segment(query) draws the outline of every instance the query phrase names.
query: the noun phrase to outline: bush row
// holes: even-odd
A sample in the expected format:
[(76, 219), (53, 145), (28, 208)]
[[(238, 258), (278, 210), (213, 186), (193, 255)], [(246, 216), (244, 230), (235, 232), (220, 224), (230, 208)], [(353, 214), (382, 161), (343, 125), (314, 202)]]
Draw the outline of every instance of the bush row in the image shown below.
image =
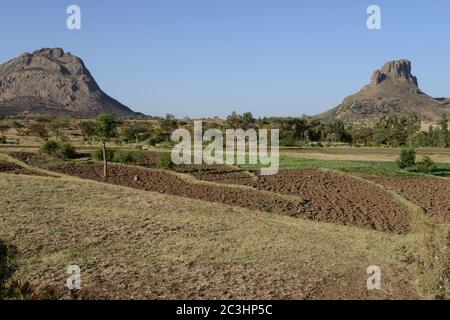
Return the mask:
[(411, 172), (424, 173), (428, 174), (433, 172), (438, 168), (429, 156), (424, 156), (422, 162), (416, 162), (416, 153), (415, 149), (409, 148), (407, 149), (402, 149), (399, 160), (398, 159), (397, 164), (401, 169), (405, 169)]
[[(107, 161), (112, 162), (125, 164), (142, 165), (147, 165), (149, 158), (145, 151), (141, 150), (107, 150), (106, 155)], [(161, 169), (169, 170), (174, 167), (174, 163), (172, 161), (170, 153), (160, 153), (156, 162), (156, 168)], [(99, 161), (103, 161), (103, 149), (96, 149), (92, 155), (94, 159)]]
[[(112, 162), (127, 164), (143, 165), (147, 163), (148, 159), (147, 155), (144, 151), (140, 150), (112, 150), (108, 149), (106, 155), (107, 161)], [(94, 160), (103, 161), (103, 149), (98, 149), (94, 151), (93, 156)]]
[(49, 140), (45, 142), (44, 143), (42, 147), (42, 151), (46, 154), (62, 159), (72, 159), (76, 157), (76, 153), (75, 149), (70, 143), (64, 142), (58, 142), (53, 140)]

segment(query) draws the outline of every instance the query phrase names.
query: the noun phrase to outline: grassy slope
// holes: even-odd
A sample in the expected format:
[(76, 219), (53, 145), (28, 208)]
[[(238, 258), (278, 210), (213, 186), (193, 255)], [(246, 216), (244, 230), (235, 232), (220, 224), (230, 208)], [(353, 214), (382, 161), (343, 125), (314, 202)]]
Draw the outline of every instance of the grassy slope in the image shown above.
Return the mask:
[[(302, 220), (232, 207), (67, 178), (57, 179), (0, 174), (0, 197), (2, 201), (0, 208), (0, 240), (17, 248), (17, 270), (14, 277), (18, 279), (29, 279), (38, 289), (50, 285), (62, 291), (67, 276), (64, 272), (69, 264), (81, 265), (83, 294), (103, 298), (338, 298), (413, 298), (416, 294), (407, 263), (414, 246), (413, 236), (396, 236), (349, 227)], [(367, 276), (365, 270), (370, 265), (380, 265), (383, 273), (383, 288), (389, 292), (367, 293), (365, 286)]]

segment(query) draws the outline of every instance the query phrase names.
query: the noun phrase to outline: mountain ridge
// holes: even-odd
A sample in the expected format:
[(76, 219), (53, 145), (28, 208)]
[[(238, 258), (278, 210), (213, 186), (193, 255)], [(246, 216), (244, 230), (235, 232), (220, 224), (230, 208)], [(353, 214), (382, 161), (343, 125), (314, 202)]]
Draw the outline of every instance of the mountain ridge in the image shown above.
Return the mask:
[(406, 59), (388, 61), (382, 68), (373, 72), (369, 84), (363, 87), (360, 91), (353, 95), (346, 97), (341, 104), (334, 108), (317, 116), (319, 118), (337, 118), (352, 123), (371, 123), (383, 116), (397, 114), (404, 114), (413, 112), (417, 114), (421, 120), (427, 123), (435, 122), (444, 114), (450, 115), (450, 99), (446, 98), (434, 98), (424, 93), (419, 87), (418, 79), (412, 73), (412, 63)]
[(86, 66), (82, 59), (60, 48), (43, 48), (30, 53), (25, 53), (0, 65), (0, 115), (13, 116), (23, 115), (28, 116), (38, 116), (43, 115), (58, 116), (65, 115), (83, 117), (95, 117), (102, 113), (108, 113), (121, 117), (132, 117), (140, 115), (103, 92)]

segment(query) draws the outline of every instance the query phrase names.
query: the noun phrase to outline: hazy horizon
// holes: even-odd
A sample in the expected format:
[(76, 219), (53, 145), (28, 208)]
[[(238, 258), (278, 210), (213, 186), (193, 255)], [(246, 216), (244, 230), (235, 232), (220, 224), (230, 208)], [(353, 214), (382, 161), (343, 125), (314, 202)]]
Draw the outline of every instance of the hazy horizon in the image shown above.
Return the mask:
[[(0, 53), (0, 63), (44, 47), (59, 47), (82, 58), (101, 88), (108, 94), (138, 112), (158, 116), (170, 113), (180, 117), (223, 117), (235, 110), (239, 113), (250, 111), (255, 116), (298, 116), (303, 114), (314, 115), (336, 107), (345, 97), (358, 91), (369, 82), (372, 72), (389, 60), (410, 59), (421, 90), (434, 97), (450, 97), (450, 64), (448, 57), (450, 41), (443, 41), (450, 26), (450, 2), (443, 0), (415, 3), (404, 0), (394, 1), (347, 1), (343, 4), (332, 1), (202, 1), (152, 1), (116, 2), (79, 0), (71, 1), (44, 0), (39, 3), (20, 0), (4, 4), (0, 16), (0, 23), (4, 31)], [(72, 4), (80, 5), (82, 12), (82, 30), (68, 30), (65, 23), (68, 16), (65, 9)], [(382, 30), (369, 30), (366, 25), (367, 16), (366, 9), (371, 3), (381, 7)]]

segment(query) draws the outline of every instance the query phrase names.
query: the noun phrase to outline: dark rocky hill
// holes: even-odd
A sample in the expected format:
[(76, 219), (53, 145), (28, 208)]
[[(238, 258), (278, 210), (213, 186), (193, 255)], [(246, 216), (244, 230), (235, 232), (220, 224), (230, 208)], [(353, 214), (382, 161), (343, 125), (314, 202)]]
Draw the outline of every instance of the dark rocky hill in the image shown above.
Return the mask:
[(81, 59), (58, 48), (49, 49), (45, 48), (31, 53), (25, 53), (14, 59), (0, 65), (0, 115), (13, 116), (21, 115), (36, 116), (56, 116), (67, 115), (81, 117), (94, 117), (102, 113), (107, 113), (122, 117), (139, 115), (106, 94), (102, 91)]
[(400, 114), (404, 113), (415, 112), (423, 122), (434, 122), (441, 117), (443, 113), (450, 115), (450, 99), (442, 98), (438, 99), (431, 97), (420, 90), (417, 78), (411, 73), (412, 69), (411, 62), (407, 60), (399, 60), (386, 63), (380, 70), (376, 70), (373, 74), (369, 85), (365, 86), (361, 91), (347, 98), (337, 107), (325, 113), (319, 115), (318, 117), (323, 118), (331, 117), (354, 123), (370, 123), (385, 115)]

